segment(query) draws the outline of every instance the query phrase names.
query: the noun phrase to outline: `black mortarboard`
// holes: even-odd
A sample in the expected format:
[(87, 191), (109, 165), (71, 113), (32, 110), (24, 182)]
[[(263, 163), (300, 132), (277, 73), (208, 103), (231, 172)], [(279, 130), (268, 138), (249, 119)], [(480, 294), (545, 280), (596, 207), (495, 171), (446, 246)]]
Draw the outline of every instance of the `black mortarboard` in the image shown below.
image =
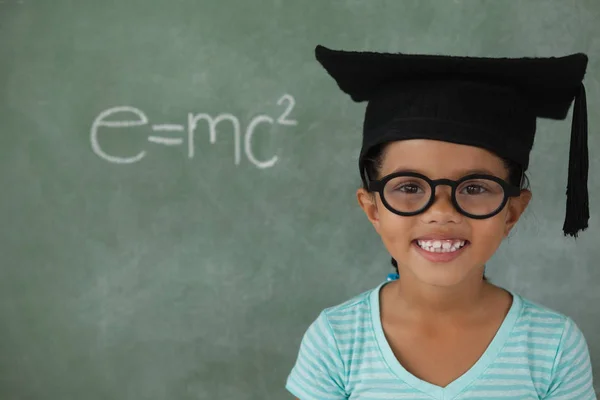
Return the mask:
[(572, 102), (575, 97), (570, 144), (566, 214), (563, 229), (565, 235), (577, 236), (578, 231), (585, 229), (589, 218), (587, 180), (588, 172), (587, 127), (587, 108), (583, 81), (588, 59), (585, 54), (579, 53), (561, 57), (535, 58), (495, 58), (381, 53), (332, 50), (319, 45), (315, 50), (317, 59), (335, 80), (340, 88), (356, 102), (368, 101), (364, 120), (362, 147), (359, 158), (359, 166), (362, 179), (367, 184), (367, 178), (364, 166), (365, 157), (374, 146), (396, 140), (426, 138), (482, 147), (518, 164), (524, 170), (528, 168), (530, 151), (533, 146), (537, 117), (561, 120), (566, 118)]

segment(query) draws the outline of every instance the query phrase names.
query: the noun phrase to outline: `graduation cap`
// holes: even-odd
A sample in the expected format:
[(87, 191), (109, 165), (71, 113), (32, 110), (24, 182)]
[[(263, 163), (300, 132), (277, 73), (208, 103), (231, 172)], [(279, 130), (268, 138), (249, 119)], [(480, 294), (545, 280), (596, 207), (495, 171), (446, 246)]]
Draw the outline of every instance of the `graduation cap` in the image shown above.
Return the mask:
[(498, 58), (346, 51), (334, 50), (318, 45), (315, 50), (316, 58), (338, 84), (339, 88), (357, 102), (367, 101), (363, 130), (363, 138), (359, 161), (360, 173), (364, 183), (369, 184), (365, 168), (365, 157), (374, 146), (397, 140), (424, 138), (482, 147), (516, 163), (525, 171), (529, 164), (529, 154), (533, 145), (537, 118), (564, 120), (574, 99), (569, 158), (566, 213), (563, 229), (564, 234), (577, 237), (578, 231), (586, 229), (589, 216), (588, 193), (587, 105), (583, 83), (588, 57), (582, 53), (559, 57), (535, 58)]

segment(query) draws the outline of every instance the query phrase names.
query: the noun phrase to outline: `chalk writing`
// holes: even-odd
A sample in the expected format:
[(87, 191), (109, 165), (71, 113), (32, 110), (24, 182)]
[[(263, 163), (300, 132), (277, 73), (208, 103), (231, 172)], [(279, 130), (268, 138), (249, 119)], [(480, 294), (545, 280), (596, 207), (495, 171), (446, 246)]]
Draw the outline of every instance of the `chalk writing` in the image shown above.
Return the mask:
[[(104, 152), (98, 141), (98, 128), (102, 127), (121, 128), (127, 127), (142, 126), (148, 124), (148, 119), (144, 113), (136, 108), (128, 106), (119, 106), (103, 111), (93, 122), (90, 135), (91, 145), (94, 152), (102, 158), (110, 162), (118, 164), (128, 164), (140, 161), (145, 155), (145, 151), (141, 151), (136, 155), (128, 158), (112, 156)], [(121, 112), (127, 112), (132, 113), (138, 116), (139, 120), (135, 121), (106, 121), (105, 119), (112, 115)]]
[(149, 136), (147, 141), (154, 143), (168, 145), (179, 145), (183, 144), (183, 139), (181, 138), (168, 138), (156, 136)]
[(293, 120), (288, 120), (286, 119), (287, 117), (291, 112), (295, 104), (295, 99), (291, 96), (286, 94), (278, 100), (277, 104), (280, 105), (285, 101), (289, 101), (289, 105), (285, 112), (280, 117), (277, 122), (282, 125), (297, 125), (297, 121)]
[[(278, 100), (277, 105), (281, 106), (287, 103), (285, 110), (276, 120), (268, 115), (258, 115), (251, 120), (244, 131), (238, 118), (234, 115), (227, 113), (222, 113), (214, 117), (208, 114), (202, 113), (196, 114), (188, 113), (187, 124), (188, 159), (192, 159), (195, 154), (196, 133), (204, 126), (208, 127), (209, 142), (214, 145), (217, 141), (217, 126), (222, 123), (229, 125), (233, 128), (233, 139), (234, 144), (233, 155), (234, 164), (239, 166), (242, 156), (242, 144), (247, 160), (260, 169), (273, 167), (278, 161), (277, 155), (267, 160), (258, 160), (252, 151), (252, 140), (256, 130), (260, 124), (291, 126), (296, 126), (299, 122), (289, 118), (295, 106), (295, 99), (290, 94), (286, 94)], [(128, 157), (121, 157), (109, 154), (101, 147), (99, 139), (100, 128), (122, 128), (143, 126), (149, 123), (148, 117), (140, 109), (129, 106), (119, 106), (102, 111), (93, 122), (90, 131), (90, 141), (92, 149), (97, 156), (111, 163), (120, 164), (131, 164), (141, 161), (146, 155), (146, 151), (142, 150), (136, 154)], [(176, 146), (183, 145), (184, 139), (180, 137), (174, 137), (153, 135), (148, 137), (148, 142), (155, 144), (169, 146)], [(186, 131), (186, 126), (178, 124), (152, 124), (151, 128), (153, 132), (177, 133)], [(129, 113), (136, 117), (117, 121), (107, 121), (109, 117), (118, 113)]]
[(164, 124), (162, 125), (153, 125), (152, 128), (155, 131), (181, 131), (185, 130), (183, 125), (169, 124)]

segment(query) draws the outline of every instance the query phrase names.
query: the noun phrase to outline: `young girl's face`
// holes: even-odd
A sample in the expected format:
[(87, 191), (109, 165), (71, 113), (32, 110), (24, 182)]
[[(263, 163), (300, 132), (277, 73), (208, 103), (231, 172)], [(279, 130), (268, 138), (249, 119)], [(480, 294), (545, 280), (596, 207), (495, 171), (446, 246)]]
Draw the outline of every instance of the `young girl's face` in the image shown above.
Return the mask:
[[(449, 186), (442, 185), (436, 188), (435, 201), (425, 212), (414, 216), (401, 216), (393, 213), (384, 206), (379, 195), (370, 193), (361, 188), (357, 193), (359, 203), (380, 236), (388, 251), (397, 262), (400, 275), (426, 283), (441, 286), (448, 286), (460, 283), (469, 277), (481, 280), (484, 264), (488, 261), (515, 224), (526, 207), (532, 195), (528, 190), (522, 190), (520, 197), (512, 197), (501, 212), (488, 219), (473, 219), (460, 214), (454, 207), (451, 200), (451, 190)], [(435, 140), (415, 139), (392, 142), (385, 147), (379, 178), (400, 170), (409, 170), (423, 174), (432, 179), (446, 178), (456, 180), (475, 171), (490, 174), (508, 181), (508, 171), (502, 159), (485, 149)], [(424, 256), (423, 251), (416, 245), (416, 239), (429, 237), (442, 236), (469, 241), (451, 261), (433, 261)]]

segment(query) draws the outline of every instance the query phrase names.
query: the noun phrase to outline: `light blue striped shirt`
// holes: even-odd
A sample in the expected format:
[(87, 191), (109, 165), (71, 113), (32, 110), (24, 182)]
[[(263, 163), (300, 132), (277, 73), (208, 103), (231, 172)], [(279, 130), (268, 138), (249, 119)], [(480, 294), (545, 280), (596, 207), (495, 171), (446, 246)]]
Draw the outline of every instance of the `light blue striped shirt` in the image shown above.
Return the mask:
[(356, 399), (421, 399), (425, 400), (508, 399), (559, 399), (596, 400), (588, 346), (583, 334), (573, 320), (562, 314), (528, 300), (509, 290), (513, 297), (512, 306), (492, 341), (482, 356), (468, 371), (445, 387), (440, 387), (420, 379), (405, 370), (395, 357), (383, 333), (379, 309), (379, 292), (385, 282), (339, 305), (324, 309), (304, 334), (296, 362), (287, 379), (286, 389), (301, 400)]

